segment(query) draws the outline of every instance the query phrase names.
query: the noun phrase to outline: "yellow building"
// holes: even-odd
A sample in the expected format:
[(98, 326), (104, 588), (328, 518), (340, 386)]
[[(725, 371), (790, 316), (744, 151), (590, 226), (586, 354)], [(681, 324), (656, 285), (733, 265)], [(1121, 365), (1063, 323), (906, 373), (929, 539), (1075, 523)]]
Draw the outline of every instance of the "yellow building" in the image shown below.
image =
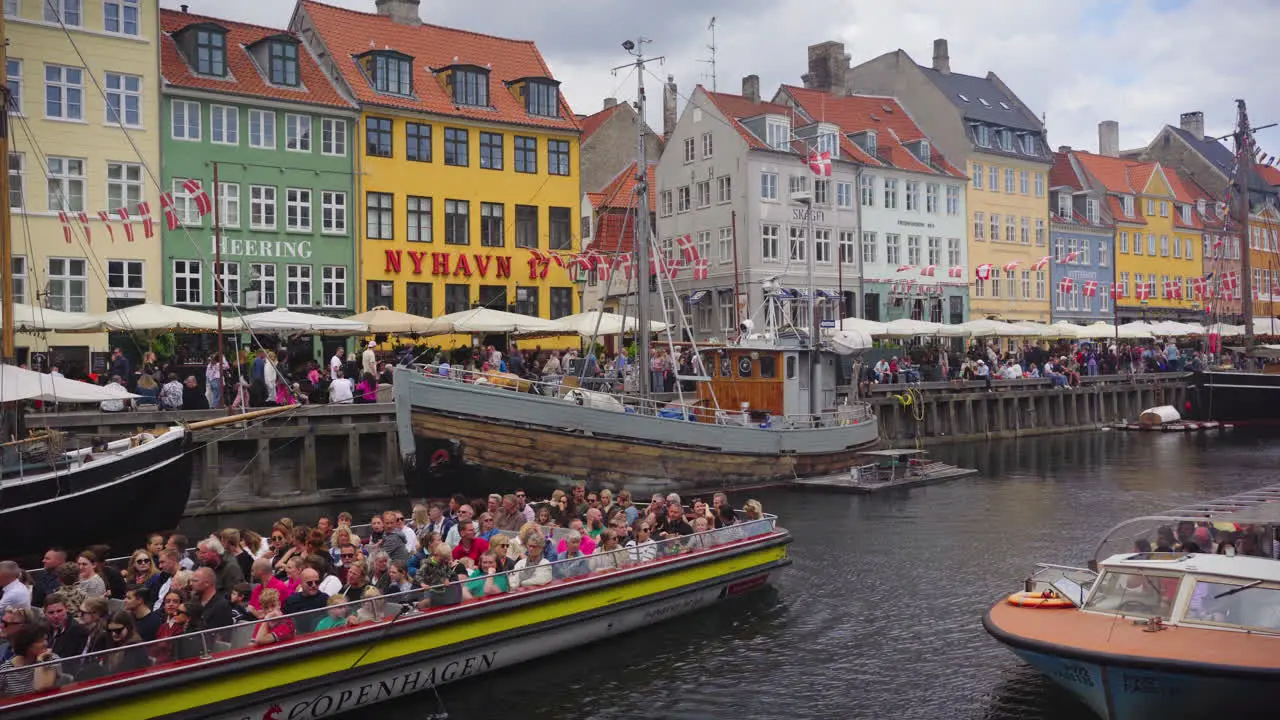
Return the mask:
[[(61, 310), (95, 313), (161, 297), (161, 241), (158, 227), (153, 238), (145, 238), (137, 204), (148, 201), (153, 217), (160, 214), (158, 190), (151, 177), (159, 177), (160, 145), (159, 33), (157, 0), (91, 2), (20, 0), (5, 3), (6, 71), (12, 98), (9, 171), (15, 301)], [(130, 337), (101, 334), (18, 335), (19, 360), (58, 365), (64, 373), (75, 375), (92, 369), (93, 351), (106, 351), (110, 342), (135, 355), (141, 351)], [(123, 221), (115, 211), (128, 208), (135, 242), (126, 241)], [(66, 241), (59, 211), (69, 212), (70, 241)], [(109, 212), (110, 225), (97, 216), (103, 210)], [(88, 223), (77, 221), (80, 212), (86, 213)]]
[[(991, 281), (985, 282), (978, 276), (971, 281), (971, 318), (996, 317), (1008, 321), (1021, 320), (1047, 322), (1050, 318), (1049, 268), (1032, 269), (1038, 259), (1050, 253), (1048, 245), (1046, 177), (1050, 168), (1038, 160), (1023, 160), (999, 151), (1003, 139), (993, 139), (984, 144), (982, 126), (975, 129), (978, 134), (977, 146), (969, 159), (970, 183), (965, 204), (971, 217), (969, 256), (974, 269), (990, 264)], [(1036, 135), (1028, 135), (1017, 143), (1039, 141)], [(1009, 131), (997, 130), (990, 133), (994, 137)]]
[(415, 0), (381, 0), (374, 15), (303, 0), (296, 9), (292, 27), (308, 42), (322, 64), (361, 106), (360, 128), (357, 132), (357, 193), (362, 209), (358, 276), (362, 310), (381, 305), (427, 317), (482, 306), (554, 319), (577, 311), (577, 291), (566, 269), (553, 262), (538, 263), (535, 254), (579, 252), (579, 126), (534, 44), (420, 23)]
[(1190, 181), (1183, 179), (1172, 169), (1155, 162), (1146, 162), (1084, 152), (1074, 152), (1074, 156), (1094, 187), (1105, 190), (1109, 211), (1115, 222), (1116, 281), (1125, 296), (1117, 299), (1119, 320), (1160, 320), (1203, 321), (1203, 301), (1195, 296), (1195, 280), (1203, 276), (1201, 255), (1205, 226)]

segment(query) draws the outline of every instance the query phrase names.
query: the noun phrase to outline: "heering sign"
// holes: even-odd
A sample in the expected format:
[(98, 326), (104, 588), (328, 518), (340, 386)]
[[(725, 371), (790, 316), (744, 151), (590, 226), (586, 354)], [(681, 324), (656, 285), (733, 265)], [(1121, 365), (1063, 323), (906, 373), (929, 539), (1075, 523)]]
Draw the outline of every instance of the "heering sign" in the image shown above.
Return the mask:
[[(290, 241), (282, 240), (262, 240), (231, 238), (224, 237), (221, 241), (221, 254), (225, 257), (229, 256), (259, 258), (292, 259), (311, 259), (313, 254), (311, 240)], [(217, 252), (215, 241), (211, 239), (210, 251), (211, 255)]]
[(427, 272), (428, 262), (430, 274), (437, 276), (460, 276), (469, 277), (478, 272), (481, 278), (487, 278), (492, 270), (495, 278), (511, 278), (511, 256), (491, 256), (476, 254), (433, 252), (411, 250), (407, 251), (392, 249), (386, 249), (385, 254), (385, 262), (384, 273), (401, 273), (405, 266), (404, 259), (407, 255), (410, 262), (410, 269), (413, 274), (423, 274)]

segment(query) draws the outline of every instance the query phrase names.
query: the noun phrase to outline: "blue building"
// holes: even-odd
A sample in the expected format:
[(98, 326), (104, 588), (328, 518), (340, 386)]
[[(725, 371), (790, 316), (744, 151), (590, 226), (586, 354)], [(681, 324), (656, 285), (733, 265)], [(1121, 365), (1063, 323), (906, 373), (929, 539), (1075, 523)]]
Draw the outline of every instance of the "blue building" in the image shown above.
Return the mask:
[(1113, 322), (1115, 306), (1110, 292), (1115, 280), (1114, 225), (1103, 195), (1090, 189), (1082, 180), (1083, 173), (1071, 153), (1056, 152), (1049, 180), (1051, 317), (1054, 322), (1063, 320), (1083, 324), (1099, 321)]

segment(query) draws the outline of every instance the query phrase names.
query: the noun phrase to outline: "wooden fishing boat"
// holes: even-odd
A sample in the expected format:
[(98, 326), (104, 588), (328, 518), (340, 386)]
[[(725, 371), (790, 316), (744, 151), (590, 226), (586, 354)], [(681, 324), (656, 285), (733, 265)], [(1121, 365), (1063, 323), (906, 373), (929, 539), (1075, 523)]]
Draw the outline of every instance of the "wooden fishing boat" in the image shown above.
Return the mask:
[[(542, 586), (465, 600), (453, 605), (416, 609), (417, 594), (399, 594), (342, 606), (353, 612), (368, 610), (369, 621), (353, 626), (304, 633), (333, 608), (287, 616), (300, 631), (296, 637), (263, 647), (251, 646), (257, 622), (180, 636), (177, 660), (130, 672), (77, 683), (68, 675), (61, 686), (44, 692), (0, 700), (0, 714), (9, 719), (71, 717), (97, 720), (163, 717), (256, 719), (319, 718), (360, 709), (381, 701), (436, 687), (661, 622), (764, 587), (789, 562), (787, 550), (791, 535), (768, 517), (654, 545), (654, 558), (626, 555), (621, 568), (557, 580)], [(94, 655), (77, 658), (78, 662), (93, 661)]]
[[(1100, 544), (1098, 555), (1125, 548), (1083, 568), (1043, 565), (1027, 582), (1024, 590), (998, 601), (984, 617), (984, 627), (994, 638), (1077, 697), (1104, 720), (1224, 716), (1270, 707), (1280, 690), (1280, 563), (1273, 559), (1276, 527), (1280, 527), (1280, 485), (1127, 522), (1111, 530)], [(1212, 540), (1202, 532), (1201, 542), (1239, 542), (1241, 553), (1159, 552), (1135, 551), (1135, 539), (1157, 540), (1162, 526), (1189, 541), (1202, 530), (1217, 534)]]

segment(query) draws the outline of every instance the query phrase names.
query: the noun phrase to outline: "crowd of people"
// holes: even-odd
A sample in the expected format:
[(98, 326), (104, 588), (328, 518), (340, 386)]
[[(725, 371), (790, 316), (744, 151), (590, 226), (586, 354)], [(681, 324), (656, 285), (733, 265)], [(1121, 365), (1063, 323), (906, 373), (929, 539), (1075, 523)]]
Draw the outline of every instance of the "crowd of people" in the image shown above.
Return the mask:
[(312, 526), (281, 517), (265, 536), (250, 530), (226, 529), (194, 543), (181, 534), (153, 535), (125, 559), (108, 561), (109, 547), (92, 546), (73, 556), (57, 546), (44, 553), (41, 569), (27, 572), (11, 561), (0, 562), (0, 609), (4, 617), (0, 644), (0, 696), (14, 696), (231, 648), (230, 632), (245, 627), (245, 645), (268, 646), (308, 633), (381, 621), (402, 614), (545, 586), (554, 582), (598, 574), (759, 534), (764, 516), (759, 501), (749, 500), (739, 516), (723, 493), (685, 505), (677, 494), (655, 494), (647, 505), (636, 505), (627, 491), (589, 491), (578, 485), (534, 506), (523, 491), (473, 500), (457, 494), (447, 501), (415, 505), (410, 515), (394, 509), (372, 516), (367, 526), (356, 526), (350, 513), (319, 517)]

